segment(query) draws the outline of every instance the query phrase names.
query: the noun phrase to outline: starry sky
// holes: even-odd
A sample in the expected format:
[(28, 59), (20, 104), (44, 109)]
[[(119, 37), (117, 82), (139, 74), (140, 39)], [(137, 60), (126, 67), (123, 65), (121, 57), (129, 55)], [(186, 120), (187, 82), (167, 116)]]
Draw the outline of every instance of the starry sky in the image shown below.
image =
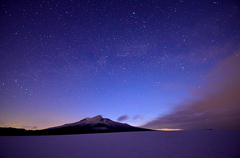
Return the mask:
[(5, 0), (1, 2), (0, 43), (0, 127), (13, 127), (31, 129), (41, 129), (78, 121), (86, 117), (93, 117), (97, 115), (133, 125), (155, 129), (169, 128), (174, 129), (240, 129), (240, 11), (240, 2), (236, 0), (144, 0), (84, 0), (80, 1), (74, 0), (49, 0), (21, 1)]

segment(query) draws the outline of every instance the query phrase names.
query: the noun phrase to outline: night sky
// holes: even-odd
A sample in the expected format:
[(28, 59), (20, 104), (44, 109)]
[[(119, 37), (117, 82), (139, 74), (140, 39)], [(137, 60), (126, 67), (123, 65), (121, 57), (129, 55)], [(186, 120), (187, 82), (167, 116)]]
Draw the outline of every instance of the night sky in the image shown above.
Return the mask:
[(17, 1), (5, 0), (1, 2), (0, 25), (0, 123), (0, 127), (14, 127), (30, 129), (40, 129), (75, 122), (87, 117), (93, 117), (98, 115), (135, 126), (140, 126), (155, 129), (169, 128), (174, 129), (240, 129), (240, 2), (236, 0), (147, 0), (111, 0), (102, 1), (98, 0), (81, 1), (69, 0)]

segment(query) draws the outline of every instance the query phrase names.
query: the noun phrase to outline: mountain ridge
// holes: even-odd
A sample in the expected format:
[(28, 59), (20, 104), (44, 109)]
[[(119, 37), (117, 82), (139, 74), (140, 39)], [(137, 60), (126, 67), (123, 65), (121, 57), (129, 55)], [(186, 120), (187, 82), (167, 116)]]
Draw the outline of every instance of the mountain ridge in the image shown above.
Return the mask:
[(101, 115), (97, 115), (97, 116), (91, 118), (87, 117), (89, 118), (85, 118), (77, 122), (71, 123), (69, 123), (62, 125), (54, 127), (47, 128), (47, 129), (60, 128), (65, 127), (78, 126), (82, 126), (87, 124), (92, 125), (94, 125), (100, 123), (110, 125), (116, 125), (116, 124), (120, 125), (124, 125), (131, 126), (126, 123), (121, 123), (113, 121), (107, 118), (103, 118)]
[(85, 118), (79, 121), (73, 123), (69, 123), (62, 125), (48, 128), (40, 130), (31, 130), (21, 129), (9, 127), (0, 128), (0, 135), (3, 136), (23, 136), (42, 135), (62, 135), (77, 134), (81, 134), (102, 133), (123, 132), (144, 131), (153, 131), (153, 130), (137, 127), (135, 127), (125, 123), (121, 123), (113, 121), (108, 118), (104, 118), (100, 115), (90, 118)]
[(53, 133), (55, 132), (53, 131), (57, 132), (69, 134), (86, 133), (98, 133), (117, 132), (137, 131), (150, 131), (150, 129), (135, 127), (125, 123), (121, 123), (113, 121), (108, 118), (104, 118), (100, 115), (97, 115), (97, 116), (90, 118), (85, 118), (77, 122), (71, 123), (66, 124), (58, 126), (45, 129), (44, 129), (41, 131)]

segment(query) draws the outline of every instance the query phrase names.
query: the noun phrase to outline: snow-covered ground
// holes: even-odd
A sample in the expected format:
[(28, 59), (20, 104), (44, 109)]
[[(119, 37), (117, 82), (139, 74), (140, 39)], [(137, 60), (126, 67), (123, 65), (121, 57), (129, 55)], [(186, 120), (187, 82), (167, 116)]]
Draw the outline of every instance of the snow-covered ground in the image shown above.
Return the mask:
[(32, 157), (37, 158), (37, 157), (46, 158), (55, 157), (62, 158), (71, 157), (82, 157), (89, 158), (93, 157), (131, 158), (146, 158), (155, 157), (153, 158), (162, 157), (160, 158), (169, 157), (188, 158), (199, 157), (204, 158), (208, 157), (214, 158), (227, 157), (225, 158), (240, 157), (240, 130), (235, 130), (217, 131), (185, 131), (165, 132), (159, 131), (137, 132), (117, 133), (95, 134), (72, 135), (60, 136), (0, 136), (0, 158)]

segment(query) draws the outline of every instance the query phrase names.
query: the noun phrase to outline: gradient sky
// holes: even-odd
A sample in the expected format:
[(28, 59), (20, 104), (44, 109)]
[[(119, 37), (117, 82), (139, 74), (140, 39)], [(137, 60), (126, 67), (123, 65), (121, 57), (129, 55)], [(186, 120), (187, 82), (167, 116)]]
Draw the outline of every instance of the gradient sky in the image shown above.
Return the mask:
[(78, 121), (86, 117), (93, 117), (100, 114), (104, 117), (123, 122), (136, 126), (141, 126), (154, 129), (167, 128), (194, 129), (240, 129), (240, 15), (240, 2), (236, 0), (195, 0), (149, 1), (145, 0), (115, 1), (108, 0), (104, 1), (94, 0), (85, 1), (65, 0), (19, 1), (5, 0), (1, 2), (0, 45), (0, 127), (19, 127), (29, 129), (40, 129)]

